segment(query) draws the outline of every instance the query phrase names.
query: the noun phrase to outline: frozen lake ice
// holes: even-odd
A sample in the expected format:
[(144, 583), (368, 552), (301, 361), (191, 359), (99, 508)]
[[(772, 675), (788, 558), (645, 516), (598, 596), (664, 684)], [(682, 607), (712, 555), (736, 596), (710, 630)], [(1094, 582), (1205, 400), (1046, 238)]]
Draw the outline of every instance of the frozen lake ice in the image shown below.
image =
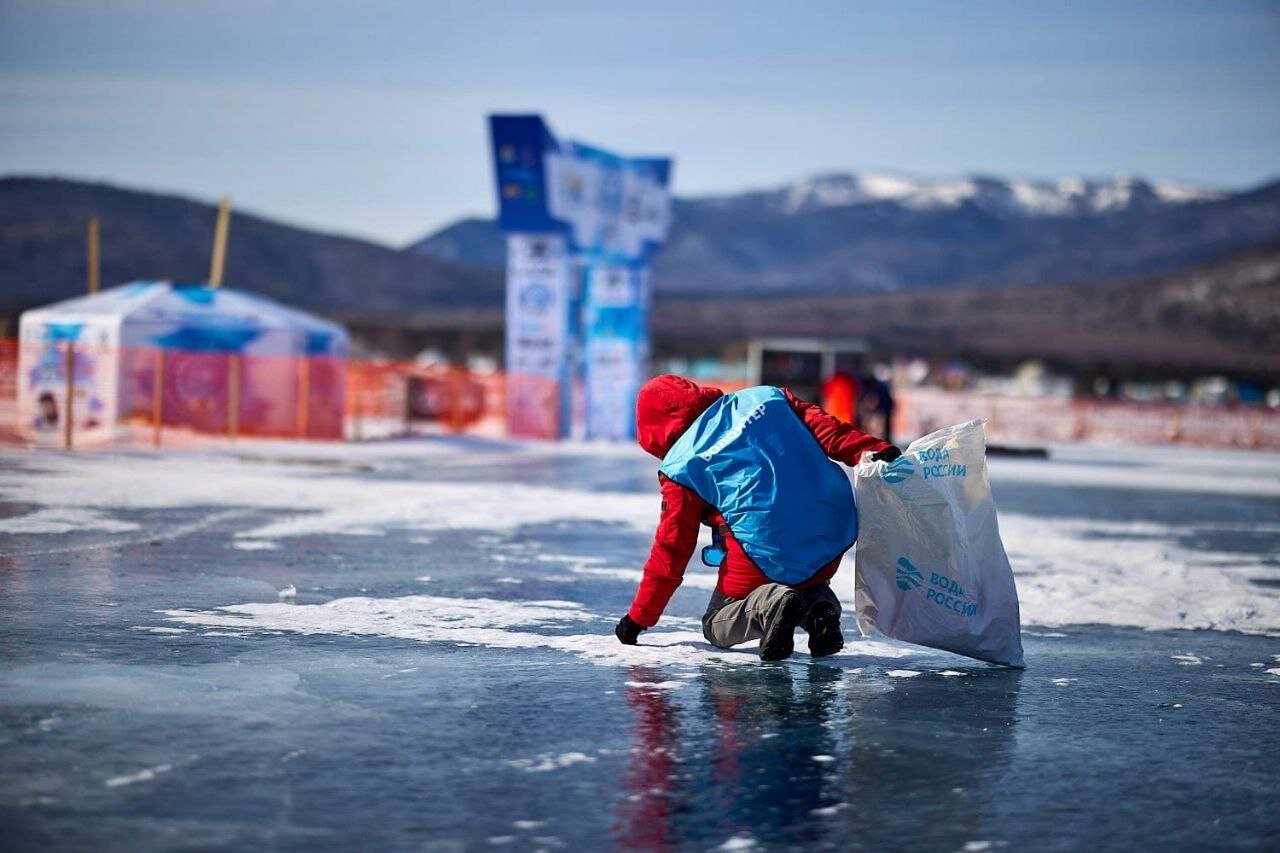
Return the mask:
[[(113, 454), (2, 453), (0, 462), (0, 834), (6, 849), (166, 850), (199, 848), (368, 849), (989, 849), (1275, 848), (1280, 836), (1274, 798), (1280, 722), (1280, 455), (1125, 448), (1058, 448), (1051, 460), (991, 459), (991, 478), (1023, 605), (1027, 670), (1011, 671), (889, 641), (851, 639), (836, 657), (812, 662), (802, 649), (784, 664), (761, 664), (751, 648), (721, 652), (703, 642), (696, 622), (715, 579), (696, 562), (662, 622), (631, 649), (617, 644), (611, 626), (629, 604), (658, 511), (653, 461), (633, 449), (432, 439), (359, 445), (249, 443), (205, 451)], [(852, 597), (851, 559), (836, 581), (843, 598)]]

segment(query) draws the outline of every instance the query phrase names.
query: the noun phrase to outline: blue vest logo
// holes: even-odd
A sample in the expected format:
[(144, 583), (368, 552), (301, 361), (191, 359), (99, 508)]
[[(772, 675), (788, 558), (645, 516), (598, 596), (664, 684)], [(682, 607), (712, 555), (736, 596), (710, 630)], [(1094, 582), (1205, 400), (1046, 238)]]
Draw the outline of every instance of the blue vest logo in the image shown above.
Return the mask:
[(685, 432), (666, 455), (660, 468), (664, 475), (696, 492), (704, 501), (718, 509), (748, 556), (771, 581), (793, 585), (803, 583), (850, 547), (857, 536), (857, 517), (851, 483), (841, 467), (830, 460), (778, 388), (762, 386), (728, 394), (713, 403)]

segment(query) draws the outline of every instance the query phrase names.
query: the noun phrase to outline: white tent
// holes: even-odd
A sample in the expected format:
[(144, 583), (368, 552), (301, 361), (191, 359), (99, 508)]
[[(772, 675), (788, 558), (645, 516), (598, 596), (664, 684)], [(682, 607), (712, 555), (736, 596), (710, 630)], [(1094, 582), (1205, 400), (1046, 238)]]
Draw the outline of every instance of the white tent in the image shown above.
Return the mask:
[(19, 321), (19, 418), (22, 425), (36, 433), (60, 431), (59, 413), (66, 412), (67, 350), (74, 348), (74, 429), (78, 437), (111, 438), (118, 424), (160, 415), (164, 424), (218, 432), (224, 424), (254, 434), (340, 437), (342, 413), (342, 362), (348, 351), (348, 335), (341, 326), (255, 295), (218, 287), (142, 281), (27, 311)]

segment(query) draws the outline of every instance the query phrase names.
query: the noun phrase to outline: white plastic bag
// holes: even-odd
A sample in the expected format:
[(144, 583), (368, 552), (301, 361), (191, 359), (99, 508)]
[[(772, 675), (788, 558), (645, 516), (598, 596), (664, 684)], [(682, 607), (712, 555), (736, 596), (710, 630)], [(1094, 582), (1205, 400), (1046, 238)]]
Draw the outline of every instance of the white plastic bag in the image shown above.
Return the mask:
[(860, 526), (855, 555), (855, 604), (859, 627), (865, 636), (872, 626), (888, 637), (1008, 666), (1023, 667), (1018, 598), (1012, 571), (998, 531), (996, 512), (986, 472), (986, 445), (983, 421), (977, 420), (939, 430), (912, 442), (900, 458), (892, 463), (864, 460), (855, 468), (854, 481)]

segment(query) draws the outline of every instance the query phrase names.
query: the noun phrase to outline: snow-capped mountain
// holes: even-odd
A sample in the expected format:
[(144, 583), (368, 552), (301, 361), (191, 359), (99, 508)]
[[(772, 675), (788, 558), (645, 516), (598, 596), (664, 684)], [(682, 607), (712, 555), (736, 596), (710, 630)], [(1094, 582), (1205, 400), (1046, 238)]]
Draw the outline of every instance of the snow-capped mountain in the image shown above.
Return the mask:
[[(1042, 181), (986, 177), (924, 179), (879, 172), (822, 176), (777, 188), (732, 195), (676, 199), (671, 234), (654, 267), (657, 292), (683, 295), (844, 293), (904, 290), (960, 284), (1027, 284), (1088, 281), (1125, 276), (1159, 274), (1280, 237), (1280, 182), (1243, 192), (1223, 192), (1127, 177)], [(504, 242), (492, 222), (467, 219), (408, 247), (443, 261), (500, 269), (505, 257)]]
[[(1073, 178), (1053, 182), (976, 176), (959, 179), (922, 179), (884, 172), (827, 175), (797, 182), (765, 195), (779, 213), (794, 214), (879, 202), (893, 202), (914, 210), (954, 209), (966, 203), (1004, 214), (1035, 216), (1062, 216), (1102, 214), (1135, 208), (1211, 200), (1222, 197), (1221, 192), (1164, 182), (1152, 183), (1125, 175), (1102, 181)], [(732, 204), (736, 196), (716, 198), (713, 203)]]

